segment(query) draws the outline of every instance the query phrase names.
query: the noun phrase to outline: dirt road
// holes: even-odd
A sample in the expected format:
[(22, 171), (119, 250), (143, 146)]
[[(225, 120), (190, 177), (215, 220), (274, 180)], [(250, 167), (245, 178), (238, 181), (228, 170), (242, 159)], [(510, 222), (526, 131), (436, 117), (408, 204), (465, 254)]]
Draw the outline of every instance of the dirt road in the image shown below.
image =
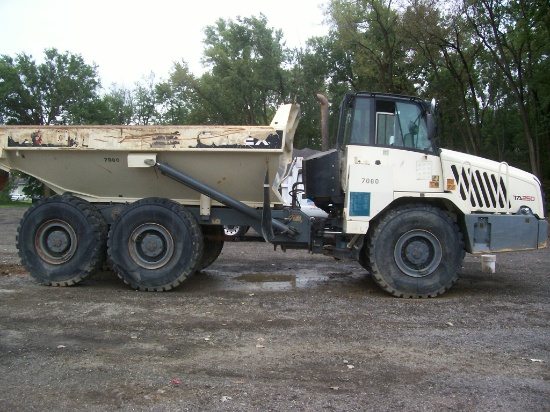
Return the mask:
[(132, 291), (113, 272), (103, 272), (81, 286), (64, 288), (39, 286), (18, 264), (15, 242), (17, 223), (25, 209), (0, 209), (0, 411), (114, 410), (131, 411), (442, 411), (550, 411), (550, 256), (547, 250), (497, 255), (496, 275), (481, 274), (480, 257), (467, 256), (459, 284), (441, 298), (426, 300), (401, 300), (383, 293), (358, 264), (309, 255), (302, 251), (274, 252), (270, 244), (228, 243), (218, 261), (173, 292), (149, 293)]

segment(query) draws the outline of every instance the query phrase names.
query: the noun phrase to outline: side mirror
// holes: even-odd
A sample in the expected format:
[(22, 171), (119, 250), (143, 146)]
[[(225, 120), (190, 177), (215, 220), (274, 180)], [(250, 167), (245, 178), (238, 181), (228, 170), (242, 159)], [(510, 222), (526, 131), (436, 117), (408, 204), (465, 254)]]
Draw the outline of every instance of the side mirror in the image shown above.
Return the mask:
[(430, 106), (430, 113), (433, 115), (438, 115), (439, 110), (439, 106), (438, 101), (434, 98), (432, 98)]
[(426, 117), (427, 127), (427, 132), (429, 141), (433, 142), (435, 140), (436, 136), (436, 124), (434, 116), (432, 113), (428, 113)]

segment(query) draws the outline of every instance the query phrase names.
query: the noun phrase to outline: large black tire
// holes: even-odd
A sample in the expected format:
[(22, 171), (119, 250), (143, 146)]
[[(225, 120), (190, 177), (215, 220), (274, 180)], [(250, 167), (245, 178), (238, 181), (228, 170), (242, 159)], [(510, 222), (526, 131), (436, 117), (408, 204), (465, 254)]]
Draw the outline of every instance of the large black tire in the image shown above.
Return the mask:
[(202, 259), (203, 245), (203, 238), (200, 227), (191, 213), (180, 204), (169, 199), (153, 198), (147, 198), (138, 201), (129, 206), (116, 220), (111, 227), (108, 238), (108, 254), (117, 275), (133, 288), (144, 291), (165, 291), (175, 288), (196, 271)]
[(17, 245), (21, 261), (33, 277), (39, 280), (42, 284), (54, 286), (67, 286), (76, 284), (90, 277), (102, 268), (106, 255), (106, 244), (107, 226), (102, 216), (93, 205), (84, 200), (71, 195), (57, 195), (40, 200), (29, 207), (18, 226)]
[(197, 270), (202, 270), (214, 263), (221, 253), (224, 245), (224, 241), (216, 239), (224, 236), (224, 230), (222, 226), (208, 226), (204, 225), (206, 226), (202, 226), (202, 231), (204, 239), (204, 245), (202, 259), (200, 264)]
[(450, 289), (457, 281), (465, 254), (463, 238), (457, 225), (448, 214), (433, 206), (420, 204), (402, 206), (390, 211), (369, 230), (367, 241), (363, 250), (364, 256), (359, 260), (371, 273), (374, 279), (384, 290), (397, 297), (412, 298), (435, 297)]

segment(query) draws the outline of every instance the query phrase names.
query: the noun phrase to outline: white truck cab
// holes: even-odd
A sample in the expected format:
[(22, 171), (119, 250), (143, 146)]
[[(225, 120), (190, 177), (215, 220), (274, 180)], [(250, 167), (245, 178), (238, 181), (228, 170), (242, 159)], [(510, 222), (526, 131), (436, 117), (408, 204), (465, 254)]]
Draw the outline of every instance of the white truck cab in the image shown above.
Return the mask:
[(438, 114), (437, 104), (408, 96), (361, 92), (346, 95), (342, 102), (336, 149), (307, 158), (304, 162), (306, 196), (329, 215), (325, 223), (331, 233), (339, 233), (333, 245), (325, 245), (319, 235), (313, 246), (337, 257), (355, 256), (383, 288), (396, 296), (415, 297), (433, 296), (442, 293), (456, 282), (465, 252), (482, 253), (545, 248), (547, 240), (547, 226), (545, 204), (540, 182), (534, 175), (502, 163), (439, 148), (437, 138), (436, 118)]

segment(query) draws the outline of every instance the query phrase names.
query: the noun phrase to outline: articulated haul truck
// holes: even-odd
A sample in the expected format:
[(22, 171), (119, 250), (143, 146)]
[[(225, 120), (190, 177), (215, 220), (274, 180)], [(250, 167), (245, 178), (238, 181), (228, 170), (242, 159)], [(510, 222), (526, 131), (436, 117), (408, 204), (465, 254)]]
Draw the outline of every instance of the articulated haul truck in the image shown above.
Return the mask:
[[(341, 259), (356, 259), (390, 295), (407, 298), (436, 297), (456, 284), (465, 253), (485, 253), (546, 248), (547, 230), (545, 203), (540, 182), (534, 175), (504, 164), (438, 147), (436, 120), (438, 113), (437, 104), (413, 97), (378, 93), (360, 92), (346, 95), (342, 102), (335, 148), (302, 159), (302, 187), (289, 191), (295, 197), (290, 205), (282, 199), (280, 187), (292, 159), (293, 139), (301, 112), (298, 104), (281, 105), (269, 126), (0, 126), (0, 168), (32, 175), (57, 194), (31, 204), (20, 223), (16, 240), (21, 260), (31, 275), (46, 285), (67, 286), (81, 282), (102, 268), (107, 258), (121, 279), (138, 291), (165, 291), (180, 285), (185, 279), (215, 262), (227, 240), (223, 226), (250, 226), (266, 241), (283, 249), (300, 249)], [(300, 207), (300, 192), (324, 212), (316, 216), (307, 215)]]

